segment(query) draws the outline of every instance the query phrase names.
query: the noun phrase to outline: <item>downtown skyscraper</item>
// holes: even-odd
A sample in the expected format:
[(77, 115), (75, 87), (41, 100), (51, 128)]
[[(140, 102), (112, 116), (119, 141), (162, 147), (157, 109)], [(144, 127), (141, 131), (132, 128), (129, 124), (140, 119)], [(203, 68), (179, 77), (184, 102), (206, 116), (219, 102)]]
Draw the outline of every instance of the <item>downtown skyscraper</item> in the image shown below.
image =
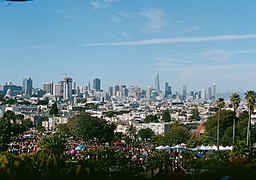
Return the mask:
[(160, 90), (159, 76), (159, 73), (156, 73), (155, 80), (155, 86), (154, 87), (157, 92), (161, 91)]
[(63, 100), (67, 100), (68, 101), (72, 100), (72, 78), (68, 77), (66, 77), (64, 78), (63, 87)]
[(101, 82), (99, 78), (95, 78), (93, 81), (93, 89), (96, 91), (100, 91), (101, 87)]
[(24, 78), (23, 80), (23, 84), (22, 88), (25, 95), (32, 95), (33, 82), (31, 78)]

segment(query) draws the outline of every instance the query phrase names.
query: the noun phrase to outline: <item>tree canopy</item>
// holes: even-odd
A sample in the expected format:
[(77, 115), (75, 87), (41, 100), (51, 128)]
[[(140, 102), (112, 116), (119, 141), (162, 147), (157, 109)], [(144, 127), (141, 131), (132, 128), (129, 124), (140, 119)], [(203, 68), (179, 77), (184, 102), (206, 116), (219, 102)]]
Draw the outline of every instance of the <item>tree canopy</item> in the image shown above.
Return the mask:
[(186, 143), (188, 139), (190, 134), (189, 134), (188, 130), (177, 123), (174, 123), (167, 131), (165, 134), (165, 140), (168, 145), (174, 145), (182, 143), (186, 142), (184, 143)]
[(144, 120), (144, 122), (148, 123), (159, 122), (158, 117), (157, 115), (150, 115), (146, 116), (146, 118)]
[(191, 114), (192, 114), (189, 118), (190, 121), (197, 121), (201, 119), (200, 114), (198, 110), (198, 108), (194, 108), (191, 110)]
[(168, 110), (164, 110), (162, 116), (162, 120), (165, 122), (170, 122), (171, 120), (170, 111)]
[(52, 116), (55, 115), (55, 116), (59, 114), (59, 110), (58, 109), (56, 101), (50, 108), (49, 114)]
[(146, 129), (140, 129), (138, 132), (138, 136), (147, 141), (147, 140), (153, 136), (154, 134), (153, 130), (149, 128), (144, 128)]
[[(104, 120), (96, 117), (92, 117), (92, 116), (86, 113), (82, 113), (71, 118), (67, 125), (68, 129), (71, 133), (71, 134), (83, 139), (83, 140), (88, 141), (93, 141), (102, 143), (103, 142), (111, 142), (111, 141), (114, 136), (115, 124), (111, 123), (111, 124)], [(61, 128), (64, 129), (66, 128)]]

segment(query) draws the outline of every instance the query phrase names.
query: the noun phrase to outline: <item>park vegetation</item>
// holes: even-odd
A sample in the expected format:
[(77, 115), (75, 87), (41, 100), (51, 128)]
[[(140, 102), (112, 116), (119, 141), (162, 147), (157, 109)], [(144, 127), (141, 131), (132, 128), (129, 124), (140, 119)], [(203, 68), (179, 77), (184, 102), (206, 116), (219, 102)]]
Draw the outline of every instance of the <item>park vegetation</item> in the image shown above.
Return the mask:
[[(153, 131), (149, 128), (137, 130), (132, 124), (128, 127), (125, 134), (115, 132), (116, 124), (107, 122), (101, 118), (93, 117), (89, 114), (85, 113), (78, 114), (69, 119), (69, 123), (59, 125), (56, 133), (44, 137), (38, 143), (38, 152), (15, 154), (7, 151), (7, 149), (12, 137), (25, 132), (33, 126), (32, 122), (21, 115), (17, 115), (8, 110), (0, 120), (0, 175), (1, 179), (85, 179), (111, 178), (109, 175), (109, 167), (118, 166), (121, 170), (122, 174), (117, 174), (112, 178), (134, 178), (135, 173), (137, 178), (142, 178), (139, 173), (141, 166), (134, 166), (129, 158), (122, 155), (122, 151), (116, 151), (108, 146), (102, 150), (97, 152), (93, 151), (88, 152), (91, 158), (89, 161), (82, 160), (78, 161), (73, 161), (65, 155), (65, 148), (67, 144), (67, 138), (71, 136), (75, 138), (91, 144), (107, 144), (111, 146), (114, 141), (123, 142), (122, 146), (129, 147), (140, 148), (149, 143), (155, 146), (164, 145), (172, 146), (177, 144), (186, 143), (188, 147), (194, 147), (202, 145), (216, 145), (228, 146), (233, 145), (233, 151), (216, 151), (205, 156), (208, 158), (199, 158), (197, 151), (182, 151), (178, 164), (182, 165), (183, 169), (177, 166), (176, 174), (179, 178), (190, 179), (220, 179), (221, 177), (230, 176), (234, 179), (250, 179), (256, 176), (256, 156), (253, 144), (256, 144), (256, 125), (248, 124), (251, 120), (250, 116), (253, 112), (256, 102), (255, 93), (251, 92), (247, 92), (246, 97), (249, 111), (244, 111), (238, 115), (236, 113), (237, 108), (236, 103), (241, 101), (235, 94), (232, 101), (235, 110), (227, 110), (223, 109), (223, 99), (219, 98), (217, 102), (218, 108), (217, 113), (213, 114), (204, 122), (205, 130), (203, 134), (197, 135), (191, 132), (189, 127), (180, 123), (178, 120), (171, 120), (169, 111), (164, 111), (161, 120), (165, 122), (171, 122), (171, 125), (164, 135), (155, 135)], [(168, 172), (168, 168), (173, 167), (174, 159), (167, 151), (156, 151), (156, 152), (146, 160), (144, 165), (146, 169), (152, 172), (152, 176), (155, 169), (159, 168), (159, 179), (167, 177)], [(148, 115), (144, 122), (159, 122), (161, 118), (156, 115)], [(57, 104), (53, 104), (50, 108), (50, 111), (53, 116), (58, 116), (58, 111)], [(198, 114), (198, 109), (192, 110), (193, 119), (199, 119)], [(110, 117), (119, 112), (111, 112), (106, 115)]]

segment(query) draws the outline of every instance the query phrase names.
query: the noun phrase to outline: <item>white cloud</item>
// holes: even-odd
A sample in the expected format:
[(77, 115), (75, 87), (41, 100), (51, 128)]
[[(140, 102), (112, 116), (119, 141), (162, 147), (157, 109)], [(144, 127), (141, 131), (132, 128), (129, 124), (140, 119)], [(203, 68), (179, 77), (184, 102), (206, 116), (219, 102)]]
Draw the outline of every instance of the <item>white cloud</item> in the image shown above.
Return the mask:
[(150, 45), (157, 44), (176, 43), (182, 43), (201, 42), (221, 41), (228, 41), (241, 40), (252, 39), (256, 39), (256, 34), (245, 34), (241, 35), (225, 35), (215, 36), (195, 37), (183, 37), (171, 38), (153, 39), (149, 39), (134, 41), (119, 42), (105, 43), (95, 43), (85, 44), (83, 45), (90, 46), (122, 46), (141, 45)]
[(198, 26), (190, 26), (192, 27), (188, 27), (183, 30), (186, 32), (194, 32), (199, 30), (201, 28)]
[(232, 54), (233, 53), (222, 49), (213, 49), (208, 51), (207, 51), (199, 54), (200, 57), (204, 59), (206, 59), (218, 61), (224, 61), (228, 60), (231, 56)]
[(112, 4), (119, 1), (120, 0), (106, 0), (98, 1), (100, 0), (96, 1), (97, 0), (93, 1), (90, 3), (94, 11), (95, 10), (101, 8), (106, 8)]
[(38, 49), (53, 48), (63, 48), (67, 46), (56, 45), (58, 44), (54, 44), (52, 45), (40, 45), (28, 46), (20, 47), (23, 49)]
[(144, 26), (140, 29), (147, 31), (158, 32), (165, 28), (166, 24), (166, 15), (164, 11), (160, 10), (152, 9), (148, 9), (150, 10), (145, 10), (140, 13), (140, 14), (143, 18), (143, 21), (145, 21)]
[(115, 15), (111, 15), (111, 22), (115, 24), (119, 24), (121, 20), (116, 16)]
[(91, 5), (94, 10), (100, 7), (99, 3), (95, 2), (94, 0), (92, 3), (91, 1)]
[(184, 24), (185, 22), (186, 21), (178, 20), (174, 22), (177, 24)]
[(132, 40), (132, 39), (127, 33), (123, 32), (122, 34), (121, 32), (121, 36), (125, 38), (125, 39)]
[(108, 4), (120, 1), (118, 0), (103, 0), (104, 3)]
[(63, 14), (63, 17), (68, 20), (74, 20), (79, 18), (79, 16), (75, 14)]
[(65, 10), (61, 9), (54, 11), (53, 12), (59, 15), (65, 19), (70, 20), (74, 20), (79, 18), (81, 16), (77, 15), (77, 11), (81, 10), (80, 9), (76, 7), (72, 7), (72, 8)]
[(256, 49), (243, 49), (245, 50), (233, 51), (230, 53), (235, 54), (252, 54), (250, 53), (255, 54), (256, 53)]

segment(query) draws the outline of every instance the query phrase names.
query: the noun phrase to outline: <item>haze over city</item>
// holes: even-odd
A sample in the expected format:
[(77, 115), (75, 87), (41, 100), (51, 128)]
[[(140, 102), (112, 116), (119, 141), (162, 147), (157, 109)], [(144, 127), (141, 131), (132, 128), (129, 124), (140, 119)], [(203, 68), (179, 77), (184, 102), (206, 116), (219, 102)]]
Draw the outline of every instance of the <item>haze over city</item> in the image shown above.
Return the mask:
[(78, 84), (85, 85), (88, 81), (97, 77), (101, 79), (103, 88), (117, 84), (138, 85), (145, 88), (149, 85), (153, 85), (156, 72), (160, 75), (161, 90), (165, 81), (169, 82), (174, 91), (181, 91), (184, 84), (188, 89), (197, 90), (201, 88), (206, 88), (213, 83), (217, 84), (219, 92), (243, 92), (256, 89), (256, 84), (252, 81), (256, 74), (256, 50), (255, 46), (256, 38), (256, 27), (255, 14), (256, 2), (252, 0), (243, 1), (221, 0), (212, 1), (208, 0), (192, 1), (194, 0), (182, 1), (164, 0), (160, 1), (144, 0), (101, 0), (95, 1), (75, 0), (71, 1), (63, 0), (37, 0), (23, 3), (8, 3), (3, 0), (0, 4), (0, 55), (1, 61), (0, 84), (10, 81), (16, 84), (21, 84), (24, 77), (31, 77), (35, 87), (41, 87), (44, 82), (57, 82), (63, 79), (62, 73), (68, 73)]

